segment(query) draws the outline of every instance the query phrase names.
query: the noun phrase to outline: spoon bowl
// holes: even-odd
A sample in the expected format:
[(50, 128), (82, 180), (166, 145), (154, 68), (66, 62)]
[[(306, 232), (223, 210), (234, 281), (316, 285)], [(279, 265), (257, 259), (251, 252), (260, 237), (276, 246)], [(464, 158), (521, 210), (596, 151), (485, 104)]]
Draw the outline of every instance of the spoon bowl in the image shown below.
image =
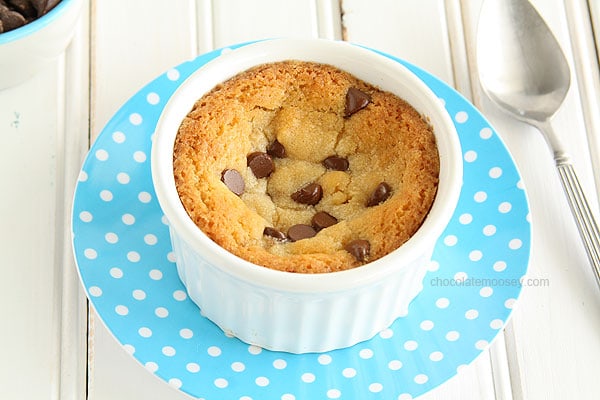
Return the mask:
[(479, 77), (483, 90), (494, 103), (513, 116), (537, 127), (544, 136), (553, 153), (560, 178), (580, 233), (598, 284), (600, 287), (600, 235), (597, 224), (582, 189), (569, 156), (564, 149), (561, 139), (553, 129), (550, 121), (562, 105), (570, 86), (570, 68), (559, 44), (549, 28), (533, 6), (526, 0), (485, 0), (482, 8), (478, 27), (476, 48)]

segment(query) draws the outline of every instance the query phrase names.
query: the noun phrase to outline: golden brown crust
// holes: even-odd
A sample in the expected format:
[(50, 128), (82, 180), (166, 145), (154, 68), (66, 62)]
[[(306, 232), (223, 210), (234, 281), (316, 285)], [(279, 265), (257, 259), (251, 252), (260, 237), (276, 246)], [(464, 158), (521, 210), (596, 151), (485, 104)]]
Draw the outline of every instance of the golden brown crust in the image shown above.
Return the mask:
[[(198, 227), (225, 249), (253, 263), (275, 269), (303, 273), (319, 273), (349, 269), (361, 264), (344, 249), (344, 245), (355, 238), (370, 241), (370, 262), (397, 248), (413, 235), (429, 211), (437, 189), (439, 161), (435, 140), (431, 127), (408, 103), (389, 93), (381, 91), (334, 67), (313, 63), (289, 61), (259, 66), (236, 76), (199, 99), (180, 127), (175, 143), (174, 172), (178, 193), (186, 210)], [(265, 227), (274, 227), (284, 232), (295, 223), (309, 224), (316, 211), (325, 211), (337, 218), (339, 223), (322, 230), (313, 238), (283, 243), (262, 234)], [(285, 146), (287, 158), (275, 158), (275, 171), (267, 178), (257, 179), (247, 165), (246, 156), (252, 152), (263, 151), (276, 139)], [(314, 206), (300, 204), (291, 198), (292, 193), (310, 182), (318, 182), (323, 187), (323, 199)], [(351, 86), (371, 95), (370, 105), (348, 117), (344, 117), (345, 95)], [(244, 178), (246, 189), (240, 197), (232, 193), (220, 179), (224, 169), (237, 169)], [(365, 207), (369, 196), (380, 182), (387, 182), (392, 188), (392, 196), (375, 207)], [(333, 155), (347, 158), (350, 166), (347, 171), (330, 171), (321, 164), (324, 159)]]

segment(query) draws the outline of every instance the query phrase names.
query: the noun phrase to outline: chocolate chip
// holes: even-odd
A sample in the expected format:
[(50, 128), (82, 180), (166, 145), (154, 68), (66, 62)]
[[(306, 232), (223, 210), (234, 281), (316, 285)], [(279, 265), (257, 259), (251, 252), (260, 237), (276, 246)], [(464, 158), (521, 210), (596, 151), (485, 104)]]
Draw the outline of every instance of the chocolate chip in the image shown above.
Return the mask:
[(244, 192), (245, 188), (245, 184), (242, 176), (237, 170), (233, 169), (225, 169), (221, 175), (221, 181), (234, 193), (239, 196)]
[(385, 182), (381, 182), (375, 189), (369, 198), (367, 204), (368, 207), (375, 206), (383, 202), (389, 198), (391, 194), (391, 187)]
[(27, 20), (19, 12), (13, 11), (7, 9), (5, 12), (0, 13), (0, 21), (2, 22), (3, 30), (8, 31), (16, 29), (26, 24)]
[(346, 95), (345, 113), (345, 117), (348, 117), (360, 110), (366, 107), (371, 101), (371, 97), (366, 93), (354, 87), (350, 87)]
[(310, 183), (297, 191), (291, 194), (291, 198), (295, 201), (302, 204), (313, 205), (317, 204), (321, 200), (323, 193), (322, 188), (319, 184), (315, 183)]
[(264, 235), (269, 236), (277, 240), (283, 241), (287, 240), (287, 237), (285, 233), (280, 231), (277, 229), (270, 227), (265, 227), (263, 233)]
[(294, 242), (300, 240), (310, 238), (315, 236), (317, 232), (312, 226), (304, 224), (298, 224), (291, 226), (288, 230), (287, 235), (290, 240)]
[(347, 243), (343, 248), (348, 252), (357, 260), (362, 262), (367, 260), (370, 254), (370, 245), (369, 241), (361, 239), (356, 239), (358, 240), (353, 240)]
[(276, 140), (272, 143), (271, 143), (267, 149), (267, 154), (268, 154), (273, 157), (280, 158), (285, 158), (286, 156), (286, 151), (284, 146), (277, 140)]
[(339, 171), (344, 171), (348, 170), (349, 166), (349, 161), (345, 158), (337, 156), (330, 156), (323, 160), (323, 164), (327, 169)]
[(320, 211), (314, 215), (311, 221), (312, 225), (317, 231), (331, 226), (337, 224), (338, 220), (334, 217), (328, 213), (323, 211)]
[(266, 153), (260, 152), (255, 152), (247, 155), (247, 161), (248, 165), (252, 171), (256, 178), (262, 178), (267, 177), (275, 170), (275, 166), (271, 157), (271, 156)]

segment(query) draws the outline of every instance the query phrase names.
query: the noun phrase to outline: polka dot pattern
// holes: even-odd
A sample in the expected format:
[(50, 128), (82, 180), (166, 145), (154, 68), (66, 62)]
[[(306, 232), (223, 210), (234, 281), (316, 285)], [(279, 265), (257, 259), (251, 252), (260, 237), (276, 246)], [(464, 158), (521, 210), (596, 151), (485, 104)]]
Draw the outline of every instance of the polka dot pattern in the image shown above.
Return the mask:
[(408, 313), (372, 339), (349, 348), (321, 354), (296, 355), (269, 351), (243, 343), (222, 331), (202, 316), (179, 280), (166, 221), (157, 203), (150, 172), (151, 139), (162, 108), (182, 81), (202, 65), (229, 49), (211, 52), (167, 71), (131, 98), (106, 126), (92, 147), (80, 173), (74, 201), (72, 225), (75, 254), (81, 277), (91, 302), (108, 327), (124, 348), (148, 370), (172, 386), (196, 398), (211, 400), (226, 398), (237, 399), (291, 400), (310, 398), (413, 399), (449, 379), (485, 349), (504, 325), (520, 293), (519, 279), (526, 274), (530, 244), (529, 212), (523, 184), (509, 154), (491, 127), (472, 105), (441, 81), (416, 67), (389, 56), (407, 66), (437, 94), (457, 128), (463, 150), (464, 184), (455, 215), (438, 242), (424, 282), (424, 289), (411, 304)]

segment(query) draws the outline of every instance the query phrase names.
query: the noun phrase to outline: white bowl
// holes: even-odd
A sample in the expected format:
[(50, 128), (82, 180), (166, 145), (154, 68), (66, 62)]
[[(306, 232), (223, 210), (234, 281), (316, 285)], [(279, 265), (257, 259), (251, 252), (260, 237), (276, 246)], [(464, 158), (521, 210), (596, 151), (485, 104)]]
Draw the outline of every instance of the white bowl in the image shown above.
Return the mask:
[(41, 17), (16, 29), (0, 34), (0, 90), (22, 83), (31, 77), (47, 63), (61, 54), (66, 48), (71, 40), (82, 8), (83, 0), (62, 0), (51, 10)]
[[(462, 165), (460, 144), (453, 124), (441, 102), (426, 85), (402, 65), (372, 51), (348, 43), (314, 39), (276, 39), (251, 44), (221, 55), (195, 72), (181, 85), (168, 102), (159, 120), (154, 138), (151, 158), (152, 176), (159, 203), (168, 221), (179, 275), (193, 301), (200, 307), (203, 314), (226, 332), (248, 343), (268, 349), (297, 353), (320, 352), (346, 347), (368, 339), (391, 325), (396, 318), (407, 314), (409, 302), (422, 290), (422, 283), (436, 241), (448, 223), (456, 206), (462, 182)], [(302, 274), (278, 271), (255, 265), (230, 253), (214, 242), (197, 227), (187, 214), (178, 196), (173, 175), (173, 145), (179, 126), (196, 101), (217, 84), (255, 65), (290, 59), (323, 63), (333, 65), (369, 83), (402, 97), (428, 118), (434, 129), (440, 156), (440, 179), (437, 194), (431, 209), (420, 229), (400, 248), (375, 261), (354, 269), (322, 274)]]

